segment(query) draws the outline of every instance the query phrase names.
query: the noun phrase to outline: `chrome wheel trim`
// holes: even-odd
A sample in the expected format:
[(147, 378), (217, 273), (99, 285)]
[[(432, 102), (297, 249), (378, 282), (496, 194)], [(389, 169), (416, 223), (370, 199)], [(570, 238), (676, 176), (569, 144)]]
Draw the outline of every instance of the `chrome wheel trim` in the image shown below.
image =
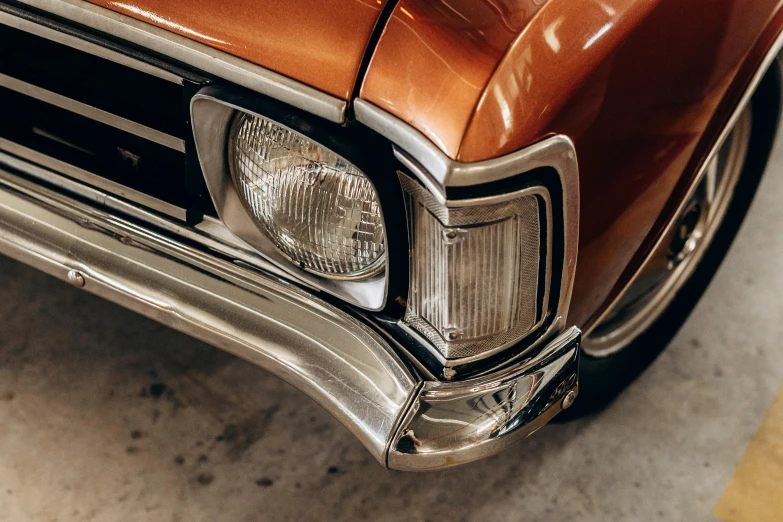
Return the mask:
[(676, 218), (669, 225), (650, 255), (620, 295), (584, 336), (582, 346), (585, 353), (594, 357), (606, 357), (617, 353), (627, 347), (658, 319), (691, 276), (711, 244), (717, 230), (722, 223), (744, 165), (750, 140), (751, 126), (751, 110), (749, 105), (743, 111), (730, 132), (695, 181)]

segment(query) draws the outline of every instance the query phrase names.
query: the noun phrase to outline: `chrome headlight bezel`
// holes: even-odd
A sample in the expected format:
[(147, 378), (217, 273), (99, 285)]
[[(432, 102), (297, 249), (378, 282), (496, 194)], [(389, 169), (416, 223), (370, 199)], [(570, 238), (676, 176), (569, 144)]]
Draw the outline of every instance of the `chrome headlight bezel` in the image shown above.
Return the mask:
[[(248, 96), (241, 89), (206, 87), (194, 96), (191, 103), (191, 115), (197, 151), (209, 194), (220, 219), (233, 234), (247, 244), (248, 248), (289, 274), (293, 280), (309, 287), (335, 296), (349, 304), (371, 311), (381, 311), (389, 305), (390, 286), (407, 287), (407, 280), (395, 282), (394, 274), (404, 274), (399, 278), (407, 279), (405, 268), (394, 269), (390, 260), (395, 243), (394, 233), (389, 233), (386, 212), (391, 209), (389, 215), (398, 217), (400, 228), (404, 229), (404, 206), (394, 170), (389, 168), (390, 172), (373, 172), (373, 153), (368, 154), (359, 147), (353, 148), (347, 136), (357, 136), (351, 129), (316, 119), (308, 115), (255, 95)], [(385, 258), (382, 265), (362, 279), (327, 277), (299, 267), (280, 251), (274, 243), (260, 228), (247, 209), (234, 184), (228, 161), (228, 146), (231, 128), (236, 115), (241, 112), (264, 118), (304, 136), (356, 165), (369, 178), (380, 198), (380, 210), (384, 223)], [(407, 243), (397, 240), (398, 255), (407, 254)], [(378, 186), (390, 179), (397, 188), (391, 191), (388, 186)], [(393, 154), (388, 150), (389, 166), (393, 163)]]

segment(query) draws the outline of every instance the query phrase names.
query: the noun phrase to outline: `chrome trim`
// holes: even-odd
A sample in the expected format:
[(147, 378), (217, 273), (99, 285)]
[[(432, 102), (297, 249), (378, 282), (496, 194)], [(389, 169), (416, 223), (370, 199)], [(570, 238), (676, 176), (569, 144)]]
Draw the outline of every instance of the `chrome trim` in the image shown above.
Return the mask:
[[(579, 236), (579, 179), (577, 155), (573, 142), (567, 137), (562, 135), (552, 136), (506, 156), (473, 163), (462, 163), (448, 157), (424, 135), (408, 124), (365, 100), (355, 99), (354, 104), (356, 119), (392, 141), (396, 157), (407, 167), (444, 207), (449, 208), (476, 204), (474, 200), (448, 199), (446, 188), (479, 185), (520, 175), (537, 168), (554, 168), (559, 175), (563, 195), (563, 217), (564, 257), (559, 300), (553, 321), (545, 333), (528, 351), (540, 346), (565, 328), (572, 292), (577, 260)], [(500, 194), (486, 198), (480, 198), (480, 204), (490, 204), (506, 200), (510, 194)]]
[(151, 209), (183, 221), (187, 220), (185, 209), (158, 199), (59, 160), (20, 145), (0, 137), (0, 151), (8, 152), (11, 156), (0, 152), (0, 163), (22, 170), (39, 179), (57, 184), (52, 178), (60, 177), (46, 169), (32, 169), (21, 163), (12, 156), (17, 156), (63, 175), (78, 180), (115, 195), (143, 205)]
[(91, 106), (6, 75), (0, 73), (0, 86), (80, 115), (154, 142), (180, 152), (185, 152), (185, 142), (181, 139)]
[(20, 2), (89, 27), (96, 30), (150, 49), (191, 66), (334, 122), (340, 123), (344, 121), (347, 102), (257, 65), (155, 26), (92, 4), (83, 0), (18, 0)]
[(201, 245), (209, 250), (231, 259), (236, 263), (272, 274), (278, 277), (288, 277), (286, 273), (259, 256), (252, 247), (234, 235), (218, 220), (205, 216), (201, 222), (193, 227), (189, 227), (143, 208), (133, 203), (66, 177), (60, 174), (35, 165), (25, 160), (13, 156), (3, 155), (0, 164), (45, 182), (50, 185), (69, 192), (154, 226), (160, 229)]
[(433, 189), (445, 198), (445, 187), (471, 186), (492, 182), (515, 176), (538, 167), (556, 167), (560, 164), (565, 169), (576, 169), (576, 154), (572, 142), (566, 136), (557, 135), (505, 156), (477, 162), (465, 163), (451, 159), (423, 134), (408, 124), (367, 101), (356, 98), (354, 105), (356, 119), (387, 138), (400, 148), (396, 150), (398, 158), (408, 166), (413, 162), (420, 166), (414, 174), (428, 178), (420, 180), (429, 188)]
[(17, 16), (0, 10), (0, 24), (5, 25), (29, 33), (108, 60), (165, 80), (182, 85), (183, 78), (171, 72), (99, 45)]
[(587, 336), (603, 321), (622, 298), (625, 293), (644, 268), (650, 259), (659, 249), (664, 238), (669, 236), (671, 229), (676, 223), (676, 219), (683, 211), (685, 207), (692, 198), (705, 169), (709, 166), (733, 129), (744, 111), (748, 106), (756, 89), (773, 63), (777, 61), (777, 65), (783, 73), (783, 33), (781, 33), (773, 43), (752, 78), (734, 110), (700, 167), (693, 183), (672, 215), (671, 219), (657, 240), (648, 254), (625, 284), (622, 289), (601, 314), (593, 320), (589, 321), (585, 334)]
[(389, 448), (387, 464), (390, 468), (409, 471), (432, 470), (459, 465), (489, 456), (533, 433), (573, 401), (573, 395), (578, 391), (579, 329), (572, 327), (536, 355), (516, 365), (480, 378), (451, 383), (427, 381), (417, 390), (416, 396), (401, 422)]
[(66, 281), (70, 273), (81, 275), (86, 290), (237, 355), (273, 373), (312, 397), (352, 431), (383, 465), (388, 444), (418, 382), (418, 378), (379, 335), (358, 320), (298, 288), (251, 271), (103, 211), (79, 203), (0, 169), (0, 252)]
[[(193, 97), (191, 103), (191, 119), (193, 126), (196, 147), (209, 192), (215, 207), (222, 221), (234, 234), (253, 246), (264, 257), (297, 279), (338, 297), (347, 302), (371, 311), (381, 310), (385, 305), (387, 294), (388, 253), (382, 271), (363, 280), (340, 279), (328, 278), (306, 271), (290, 261), (256, 225), (238, 194), (229, 171), (226, 152), (231, 124), (237, 111), (255, 114), (252, 110), (221, 100), (221, 89), (207, 86)], [(257, 115), (267, 119), (263, 114)]]
[(371, 103), (361, 99), (355, 99), (353, 103), (355, 119), (387, 138), (393, 143), (401, 148), (424, 168), (417, 175), (422, 174), (428, 179), (429, 183), (422, 178), (422, 182), (430, 188), (431, 186), (444, 187), (448, 185), (450, 169), (455, 162), (446, 155), (423, 134), (410, 125)]
[[(535, 303), (541, 316), (530, 329), (517, 338), (475, 355), (459, 357), (446, 357), (427, 338), (427, 334), (421, 331), (412, 324), (407, 323), (405, 319), (399, 321), (398, 326), (412, 336), (439, 361), (448, 367), (452, 367), (475, 362), (491, 356), (519, 343), (531, 335), (536, 333), (550, 315), (549, 303), (552, 269), (553, 224), (552, 215), (553, 209), (549, 191), (543, 186), (534, 186), (494, 196), (455, 200), (446, 200), (443, 204), (424, 186), (418, 183), (403, 172), (398, 172), (403, 190), (421, 204), (445, 226), (451, 227), (479, 225), (505, 218), (507, 213), (512, 216), (511, 209), (487, 211), (487, 207), (504, 203), (530, 196), (535, 196), (541, 199), (545, 208), (545, 227), (546, 235), (543, 239), (546, 243), (546, 253), (544, 259), (539, 261), (538, 271), (544, 270), (544, 290), (543, 299)], [(492, 338), (503, 336), (498, 334)]]
[[(532, 433), (563, 408), (575, 388), (579, 330), (572, 329), (526, 361), (468, 381), (448, 383), (422, 380), (412, 365), (399, 358), (391, 347), (396, 345), (355, 318), (293, 285), (255, 271), (134, 223), (112, 213), (76, 201), (0, 168), (0, 252), (95, 294), (225, 350), (266, 369), (309, 395), (351, 430), (381, 464), (401, 470), (422, 470), (454, 465), (485, 457)], [(221, 227), (213, 220), (206, 220), (206, 227)], [(443, 436), (443, 427), (460, 426)], [(196, 231), (179, 229), (192, 236)]]

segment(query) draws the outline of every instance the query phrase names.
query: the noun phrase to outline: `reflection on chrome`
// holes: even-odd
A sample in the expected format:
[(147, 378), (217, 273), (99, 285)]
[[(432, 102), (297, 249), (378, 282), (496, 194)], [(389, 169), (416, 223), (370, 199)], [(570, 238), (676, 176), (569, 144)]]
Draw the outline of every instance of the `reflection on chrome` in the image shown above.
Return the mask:
[(142, 227), (115, 214), (71, 199), (0, 168), (0, 252), (68, 281), (70, 271), (78, 271), (84, 281), (83, 288), (239, 356), (267, 370), (309, 395), (350, 429), (379, 461), (385, 464), (388, 442), (419, 381), (381, 336), (361, 322), (311, 294), (259, 272), (215, 256), (201, 248)]
[(562, 409), (562, 402), (569, 392), (577, 390), (578, 346), (580, 331), (576, 328), (571, 328), (534, 357), (505, 370), (467, 381), (450, 383), (430, 381), (425, 382), (401, 424), (389, 450), (388, 465), (394, 469), (434, 469), (462, 464), (492, 454), (537, 430)]

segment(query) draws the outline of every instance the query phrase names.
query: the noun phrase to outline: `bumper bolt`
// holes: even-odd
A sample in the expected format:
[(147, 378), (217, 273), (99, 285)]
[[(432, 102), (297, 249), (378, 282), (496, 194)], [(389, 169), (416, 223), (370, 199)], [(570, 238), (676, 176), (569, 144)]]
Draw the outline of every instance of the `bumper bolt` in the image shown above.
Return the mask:
[(80, 272), (75, 270), (70, 270), (67, 275), (67, 281), (74, 286), (80, 288), (85, 286), (85, 278)]
[(565, 396), (562, 401), (562, 409), (568, 409), (573, 403), (576, 397), (576, 392), (572, 390), (565, 395)]

